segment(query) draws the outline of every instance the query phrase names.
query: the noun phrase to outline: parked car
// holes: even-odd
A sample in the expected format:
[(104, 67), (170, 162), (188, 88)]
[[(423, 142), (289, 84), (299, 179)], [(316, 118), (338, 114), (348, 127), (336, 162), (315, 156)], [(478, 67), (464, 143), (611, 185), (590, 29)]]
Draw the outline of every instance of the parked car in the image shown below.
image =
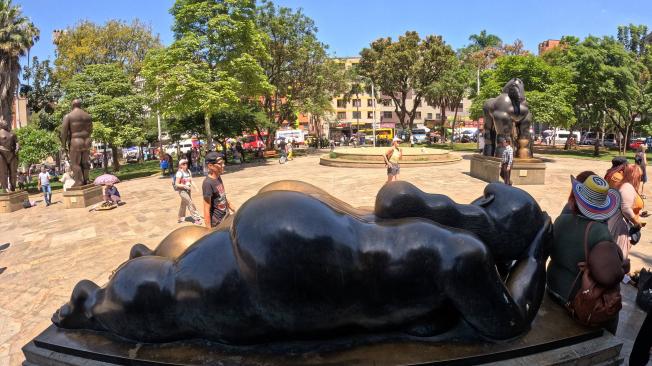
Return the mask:
[(631, 141), (629, 145), (629, 148), (633, 150), (637, 150), (641, 145), (645, 145), (645, 139), (635, 139)]
[(595, 144), (596, 134), (595, 132), (586, 132), (582, 137), (579, 143), (581, 145), (593, 145)]

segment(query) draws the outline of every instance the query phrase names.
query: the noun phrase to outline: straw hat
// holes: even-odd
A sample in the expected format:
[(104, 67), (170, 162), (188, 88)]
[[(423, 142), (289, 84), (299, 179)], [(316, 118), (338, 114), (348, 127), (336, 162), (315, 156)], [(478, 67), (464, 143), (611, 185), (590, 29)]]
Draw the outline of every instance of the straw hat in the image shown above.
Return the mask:
[(584, 216), (597, 221), (603, 221), (608, 219), (620, 210), (621, 198), (619, 192), (614, 189), (610, 189), (608, 184), (602, 177), (595, 175), (590, 175), (583, 184), (579, 182), (571, 175), (572, 187), (572, 191), (576, 201), (577, 207)]

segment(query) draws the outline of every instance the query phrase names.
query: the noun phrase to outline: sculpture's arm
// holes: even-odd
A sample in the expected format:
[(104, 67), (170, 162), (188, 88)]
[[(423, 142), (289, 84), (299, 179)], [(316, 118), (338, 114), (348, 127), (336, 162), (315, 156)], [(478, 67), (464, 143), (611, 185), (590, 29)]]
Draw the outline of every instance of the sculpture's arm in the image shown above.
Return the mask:
[(62, 146), (64, 152), (68, 153), (69, 147), (70, 125), (69, 117), (66, 115), (63, 120), (61, 129), (61, 133), (60, 137)]

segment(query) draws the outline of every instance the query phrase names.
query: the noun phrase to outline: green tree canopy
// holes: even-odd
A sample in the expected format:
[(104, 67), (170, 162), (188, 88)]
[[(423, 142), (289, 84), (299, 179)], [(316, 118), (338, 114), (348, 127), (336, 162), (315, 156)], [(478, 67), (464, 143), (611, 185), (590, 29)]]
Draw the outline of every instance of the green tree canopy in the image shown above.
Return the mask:
[(261, 95), (271, 88), (258, 61), (265, 58), (264, 35), (257, 29), (255, 21), (255, 2), (251, 0), (210, 1), (206, 0), (177, 0), (171, 11), (175, 18), (174, 31), (176, 40), (170, 47), (150, 52), (146, 59), (142, 74), (146, 79), (146, 86), (157, 102), (156, 106), (166, 117), (180, 119), (197, 114), (204, 115), (204, 123), (208, 144), (212, 146), (211, 118), (214, 114), (238, 107), (241, 103)]
[(49, 156), (54, 156), (59, 152), (60, 146), (60, 141), (54, 132), (41, 129), (38, 127), (30, 124), (25, 127), (16, 130), (19, 145), (19, 149), (18, 153), (20, 162), (23, 166), (27, 166), (40, 163)]
[[(420, 38), (417, 32), (407, 32), (396, 41), (389, 38), (381, 38), (371, 43), (370, 48), (366, 48), (361, 51), (361, 59), (359, 65), (360, 73), (372, 80), (382, 94), (392, 99), (401, 125), (405, 129), (412, 129), (414, 118), (428, 87), (441, 79), (446, 71), (451, 68), (452, 56), (454, 52), (450, 46), (446, 45), (441, 36), (430, 35), (423, 39)], [(407, 98), (412, 97), (412, 106), (408, 109)]]
[(82, 72), (86, 66), (96, 64), (120, 64), (133, 81), (139, 73), (146, 54), (150, 49), (161, 47), (158, 35), (153, 35), (151, 27), (136, 19), (130, 23), (117, 20), (109, 20), (102, 26), (86, 20), (64, 30), (55, 38), (56, 50), (57, 48), (55, 63), (57, 77), (61, 83), (65, 83), (77, 73)]

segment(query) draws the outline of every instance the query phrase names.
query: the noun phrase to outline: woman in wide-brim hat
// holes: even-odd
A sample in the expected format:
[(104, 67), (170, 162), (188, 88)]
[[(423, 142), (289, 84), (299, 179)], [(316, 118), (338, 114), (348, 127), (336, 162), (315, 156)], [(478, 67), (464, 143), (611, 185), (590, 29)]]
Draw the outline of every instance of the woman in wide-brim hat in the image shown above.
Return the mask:
[[(624, 260), (621, 250), (614, 242), (605, 221), (619, 212), (621, 199), (618, 191), (610, 188), (607, 182), (598, 175), (589, 175), (583, 183), (571, 177), (572, 192), (568, 202), (569, 212), (561, 214), (554, 222), (553, 239), (550, 255), (550, 260), (547, 271), (547, 289), (552, 299), (561, 305), (565, 304), (574, 297), (577, 286), (572, 287), (579, 273), (578, 263), (586, 261), (584, 250), (585, 233), (589, 254), (588, 262), (594, 279), (602, 286), (609, 287), (617, 285), (629, 270), (629, 263)], [(618, 321), (616, 317), (602, 326), (615, 334)]]

